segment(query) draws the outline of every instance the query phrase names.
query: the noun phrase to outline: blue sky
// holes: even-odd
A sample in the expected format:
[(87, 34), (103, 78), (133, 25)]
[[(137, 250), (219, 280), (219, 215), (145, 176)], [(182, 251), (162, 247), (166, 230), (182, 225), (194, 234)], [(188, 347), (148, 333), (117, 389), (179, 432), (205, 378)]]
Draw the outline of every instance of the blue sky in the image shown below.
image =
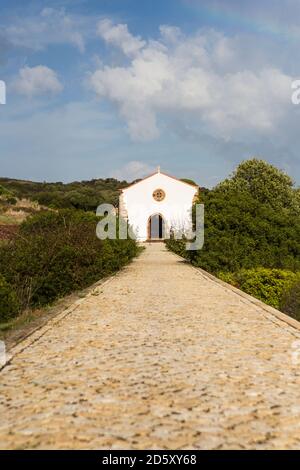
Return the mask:
[(157, 166), (176, 176), (193, 178), (202, 186), (212, 187), (229, 174), (241, 160), (255, 156), (263, 158), (288, 172), (299, 185), (300, 179), (298, 140), (300, 121), (300, 107), (291, 103), (291, 82), (300, 78), (300, 65), (298, 47), (300, 36), (299, 16), (300, 6), (298, 0), (254, 0), (250, 2), (238, 0), (90, 0), (48, 1), (0, 0), (0, 79), (7, 84), (7, 105), (0, 105), (0, 175), (42, 181), (69, 181), (111, 176), (131, 180), (149, 173)]

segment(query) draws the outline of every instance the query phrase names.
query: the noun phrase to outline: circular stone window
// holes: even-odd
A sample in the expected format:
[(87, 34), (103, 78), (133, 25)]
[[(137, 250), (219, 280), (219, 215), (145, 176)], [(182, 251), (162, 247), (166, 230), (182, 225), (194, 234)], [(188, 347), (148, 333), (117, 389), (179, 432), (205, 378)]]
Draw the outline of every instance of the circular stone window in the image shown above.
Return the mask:
[(156, 189), (153, 193), (153, 197), (156, 201), (160, 202), (164, 200), (166, 195), (164, 191), (161, 189)]

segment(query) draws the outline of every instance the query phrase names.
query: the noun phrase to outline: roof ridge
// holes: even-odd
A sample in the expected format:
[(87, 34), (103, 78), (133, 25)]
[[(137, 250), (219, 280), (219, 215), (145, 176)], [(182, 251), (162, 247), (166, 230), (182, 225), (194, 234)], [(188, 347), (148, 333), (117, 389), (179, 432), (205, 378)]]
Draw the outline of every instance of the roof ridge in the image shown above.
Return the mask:
[(191, 187), (196, 188), (200, 188), (200, 186), (189, 183), (171, 175), (160, 170), (161, 171), (156, 171), (145, 177), (135, 182), (124, 188), (122, 188), (118, 191), (122, 191), (121, 192), (128, 189), (132, 187), (157, 174), (161, 174), (177, 181), (183, 184), (185, 184)]

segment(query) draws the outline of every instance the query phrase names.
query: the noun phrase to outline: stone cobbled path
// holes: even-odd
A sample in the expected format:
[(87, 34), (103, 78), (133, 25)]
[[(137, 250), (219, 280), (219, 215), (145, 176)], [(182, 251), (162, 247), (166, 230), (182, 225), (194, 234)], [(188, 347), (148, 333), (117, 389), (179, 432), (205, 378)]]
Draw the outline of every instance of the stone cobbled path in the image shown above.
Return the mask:
[(29, 338), (22, 343), (12, 359), (0, 373), (0, 448), (11, 449), (265, 449), (300, 448), (300, 366), (293, 361), (294, 342), (299, 340), (299, 331), (227, 288), (208, 278), (167, 251), (162, 244), (152, 244), (127, 268), (109, 281), (99, 286), (70, 312), (50, 327), (44, 327), (34, 341)]

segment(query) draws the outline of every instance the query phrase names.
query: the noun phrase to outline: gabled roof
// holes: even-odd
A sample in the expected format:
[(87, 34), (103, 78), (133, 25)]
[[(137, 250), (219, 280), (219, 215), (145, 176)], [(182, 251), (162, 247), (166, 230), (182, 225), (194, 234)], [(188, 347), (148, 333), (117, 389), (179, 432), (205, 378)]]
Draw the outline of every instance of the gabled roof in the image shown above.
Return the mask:
[(200, 186), (183, 181), (178, 178), (177, 178), (159, 170), (155, 172), (134, 183), (133, 183), (126, 187), (118, 190), (121, 192), (122, 192), (136, 185), (141, 183), (147, 179), (148, 179), (158, 174), (161, 174), (168, 177), (181, 183), (189, 186), (194, 188), (195, 190), (200, 188), (198, 187)]

